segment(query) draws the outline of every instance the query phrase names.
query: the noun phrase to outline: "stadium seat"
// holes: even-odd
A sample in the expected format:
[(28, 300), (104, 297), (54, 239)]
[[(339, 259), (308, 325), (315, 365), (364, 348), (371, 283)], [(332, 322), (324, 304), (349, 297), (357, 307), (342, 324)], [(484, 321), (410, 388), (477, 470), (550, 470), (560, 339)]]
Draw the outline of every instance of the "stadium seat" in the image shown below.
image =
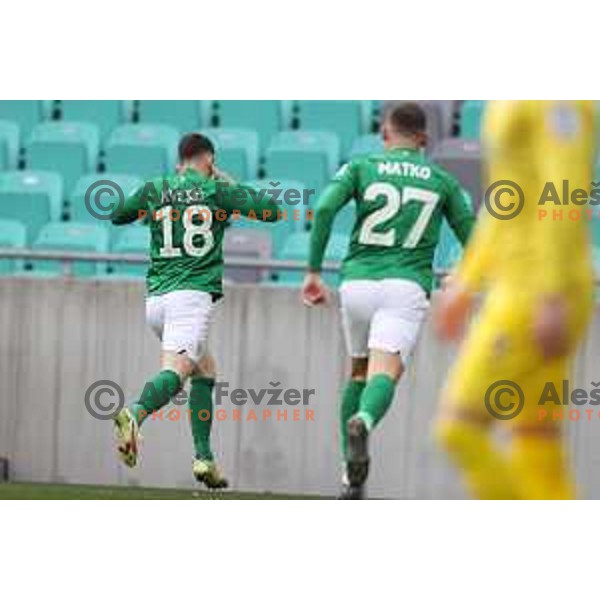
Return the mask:
[(138, 106), (138, 114), (140, 122), (146, 124), (159, 124), (171, 126), (175, 128), (181, 133), (187, 132), (210, 126), (210, 101), (190, 100), (140, 100)]
[(12, 121), (0, 121), (0, 170), (14, 170), (18, 168), (19, 150), (19, 127), (17, 123)]
[(383, 141), (380, 134), (368, 134), (359, 137), (354, 140), (350, 152), (349, 159), (351, 159), (371, 154), (384, 152)]
[(466, 100), (462, 105), (460, 115), (460, 135), (462, 138), (479, 140), (481, 129), (481, 123), (486, 102), (478, 100)]
[(461, 259), (463, 250), (459, 241), (445, 219), (444, 219), (441, 225), (439, 242), (435, 251), (433, 265), (434, 271), (448, 271), (453, 268), (456, 263)]
[(68, 121), (90, 122), (95, 124), (99, 127), (101, 139), (105, 139), (111, 130), (119, 125), (130, 121), (132, 116), (133, 106), (133, 101), (113, 100), (62, 100), (60, 104), (62, 119)]
[(117, 127), (109, 136), (105, 149), (105, 165), (106, 171), (129, 174), (135, 174), (145, 179), (149, 179), (170, 173), (174, 170), (177, 157), (177, 147), (179, 136), (176, 130), (170, 126), (130, 124)]
[(26, 164), (29, 169), (55, 171), (61, 173), (65, 190), (70, 190), (80, 176), (86, 173), (96, 170), (99, 147), (99, 131), (96, 125), (89, 123), (58, 121), (40, 123), (33, 128), (30, 139), (26, 148)]
[[(265, 226), (261, 229), (248, 227), (244, 228), (233, 227), (226, 230), (224, 241), (224, 253), (226, 264), (228, 258), (248, 258), (267, 260), (271, 258), (272, 252), (272, 244), (271, 235)], [(268, 278), (269, 269), (233, 267), (225, 267), (225, 279), (240, 283), (256, 283), (264, 281)]]
[(258, 131), (261, 153), (266, 148), (272, 136), (278, 132), (289, 128), (291, 121), (291, 102), (287, 101), (273, 100), (247, 101), (233, 100), (221, 100), (216, 102), (216, 113), (218, 117), (219, 127), (232, 128), (252, 129)]
[(56, 173), (36, 171), (12, 171), (0, 173), (0, 218), (7, 219), (16, 219), (27, 225), (27, 240), (29, 244), (35, 240), (42, 226), (51, 221), (56, 221), (60, 219), (62, 207), (63, 188), (61, 176)]
[[(57, 223), (49, 223), (42, 228), (32, 248), (38, 250), (61, 250), (75, 252), (91, 252), (104, 253), (108, 252), (109, 242), (109, 234), (106, 228), (95, 225), (72, 222), (59, 222)], [(84, 261), (72, 261), (70, 273), (77, 277), (88, 277), (97, 275), (104, 268), (104, 263)], [(32, 265), (34, 272), (59, 275), (65, 272), (65, 261), (56, 260), (34, 260)]]
[[(141, 254), (148, 257), (150, 245), (150, 230), (148, 226), (140, 225), (136, 227), (127, 226), (116, 230), (114, 234), (116, 241), (113, 245), (112, 252), (119, 254)], [(136, 278), (144, 278), (147, 270), (147, 264), (121, 263), (111, 263), (110, 270), (112, 274), (118, 276)]]
[(434, 147), (431, 156), (432, 160), (454, 175), (470, 195), (475, 211), (479, 208), (482, 197), (482, 161), (480, 145), (478, 141), (459, 138), (445, 139)]
[(332, 228), (332, 232), (350, 236), (351, 234), (355, 223), (356, 215), (356, 204), (354, 201), (350, 201), (337, 213)]
[(291, 131), (289, 132), (282, 132), (274, 136), (267, 150), (265, 167), (268, 178), (297, 179), (305, 182), (309, 189), (314, 189), (318, 195), (338, 166), (340, 157), (339, 141), (336, 135), (329, 132), (305, 131)]
[[(597, 206), (595, 207), (591, 207), (593, 212), (592, 217), (590, 221), (592, 244), (596, 251), (600, 252), (600, 210)], [(594, 181), (598, 181), (598, 179), (594, 179)]]
[[(122, 191), (124, 199), (137, 190), (144, 182), (141, 178), (131, 175), (105, 172), (100, 174), (92, 173), (81, 177), (76, 183), (72, 192), (67, 195), (67, 213), (71, 220), (84, 223), (109, 224), (111, 220), (95, 218), (94, 212), (103, 215), (106, 211), (101, 210), (103, 206), (110, 207), (113, 201), (119, 202), (118, 189)], [(93, 211), (88, 210), (85, 199), (89, 189), (90, 195), (90, 203)], [(103, 181), (108, 183), (100, 183)]]
[(21, 140), (27, 140), (32, 128), (38, 123), (49, 117), (52, 105), (51, 101), (33, 100), (2, 100), (0, 103), (0, 119), (16, 122), (20, 128)]
[[(305, 264), (308, 259), (310, 233), (306, 232), (292, 234), (276, 257), (281, 260), (288, 260), (299, 261)], [(338, 234), (332, 234), (328, 244), (325, 256), (325, 261), (341, 261), (346, 255), (349, 243), (349, 236)], [(304, 270), (279, 270), (276, 277), (277, 284), (300, 286), (304, 276)], [(324, 282), (334, 286), (339, 283), (340, 277), (338, 272), (331, 272), (325, 271), (323, 275)]]
[[(26, 245), (27, 237), (25, 224), (15, 220), (0, 220), (0, 248), (24, 248)], [(0, 275), (9, 275), (23, 270), (24, 261), (21, 259), (16, 259), (0, 258)]]
[(368, 133), (370, 122), (370, 106), (363, 101), (355, 100), (322, 100), (306, 101), (298, 101), (298, 116), (301, 130), (330, 131), (336, 134), (340, 141), (340, 149), (342, 158), (347, 158), (353, 140), (363, 134)]
[(258, 134), (255, 130), (229, 129), (223, 129), (213, 128), (204, 130), (202, 133), (209, 137), (214, 143), (217, 154), (216, 161), (218, 166), (238, 180), (256, 177), (259, 163), (259, 141)]

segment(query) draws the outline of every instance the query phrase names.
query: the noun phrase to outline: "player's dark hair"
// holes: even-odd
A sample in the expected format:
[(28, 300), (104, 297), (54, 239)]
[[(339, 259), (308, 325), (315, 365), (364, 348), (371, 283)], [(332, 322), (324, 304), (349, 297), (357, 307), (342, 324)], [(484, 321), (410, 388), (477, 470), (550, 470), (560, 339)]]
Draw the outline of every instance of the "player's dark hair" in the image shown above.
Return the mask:
[(427, 122), (426, 113), (417, 102), (405, 102), (390, 107), (387, 112), (386, 117), (394, 131), (400, 134), (415, 135), (413, 134), (425, 133)]
[(202, 154), (207, 153), (215, 154), (215, 149), (211, 140), (207, 137), (198, 133), (190, 133), (183, 136), (179, 142), (178, 151), (180, 162), (191, 160)]

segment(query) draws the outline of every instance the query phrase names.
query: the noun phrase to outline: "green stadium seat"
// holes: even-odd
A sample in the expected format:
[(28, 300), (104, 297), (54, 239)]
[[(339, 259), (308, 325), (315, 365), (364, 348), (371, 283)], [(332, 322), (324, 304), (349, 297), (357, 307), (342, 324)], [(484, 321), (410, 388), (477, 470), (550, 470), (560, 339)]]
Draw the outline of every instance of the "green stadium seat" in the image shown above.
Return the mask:
[(32, 170), (45, 170), (59, 172), (63, 178), (64, 190), (70, 190), (75, 183), (83, 174), (96, 170), (99, 148), (99, 131), (97, 126), (91, 123), (54, 121), (38, 124), (33, 128), (30, 139), (26, 148), (26, 163), (28, 168)]
[(338, 167), (340, 156), (339, 141), (336, 135), (330, 132), (310, 131), (291, 131), (279, 133), (273, 137), (266, 153), (266, 161), (265, 165), (267, 176), (271, 179), (275, 177), (285, 179), (297, 179), (305, 182), (309, 189), (315, 189), (317, 196)]
[[(125, 254), (142, 254), (148, 257), (150, 244), (150, 230), (148, 226), (141, 225), (136, 227), (127, 226), (120, 229), (116, 227), (113, 234), (116, 240), (113, 244), (112, 253)], [(113, 275), (118, 277), (135, 278), (145, 278), (148, 264), (116, 263), (111, 263), (110, 270)]]
[(52, 101), (34, 100), (2, 100), (0, 103), (0, 120), (6, 120), (16, 122), (19, 126), (22, 140), (26, 140), (34, 126), (50, 116), (52, 104)]
[[(600, 223), (599, 212), (600, 206), (590, 206), (586, 207), (592, 211), (593, 216), (590, 221), (591, 232), (591, 239), (593, 248), (595, 253), (600, 257)], [(599, 181), (598, 177), (600, 177), (597, 173), (593, 181)], [(598, 271), (598, 275), (600, 278), (600, 268)]]
[(119, 126), (110, 134), (105, 147), (105, 165), (106, 171), (128, 174), (135, 174), (145, 179), (153, 178), (171, 173), (174, 169), (176, 164), (179, 135), (175, 129), (169, 126), (134, 124)]
[[(306, 232), (292, 234), (288, 239), (286, 243), (277, 255), (277, 259), (299, 261), (305, 263), (308, 259), (310, 233)], [(349, 236), (338, 234), (332, 234), (328, 244), (325, 256), (325, 261), (342, 261), (345, 257), (347, 253), (349, 244)], [(304, 278), (304, 270), (278, 270), (276, 282), (283, 285), (288, 285), (299, 286)], [(335, 286), (339, 285), (340, 277), (338, 272), (323, 272), (323, 279), (328, 285)]]
[(439, 242), (435, 251), (433, 265), (434, 271), (449, 271), (462, 258), (462, 247), (459, 241), (445, 219), (444, 218), (441, 225)]
[(354, 139), (369, 131), (370, 121), (370, 104), (364, 101), (354, 100), (316, 100), (314, 101), (298, 101), (298, 116), (301, 130), (330, 131), (336, 134), (340, 140), (340, 147), (342, 158), (347, 158), (351, 145)]
[(188, 100), (140, 100), (138, 107), (139, 122), (146, 124), (157, 124), (168, 125), (174, 127), (181, 133), (197, 130), (200, 128), (210, 126), (210, 101)]
[(7, 219), (16, 219), (27, 225), (27, 239), (29, 244), (35, 240), (42, 226), (51, 221), (58, 221), (61, 215), (63, 192), (62, 178), (57, 173), (38, 171), (13, 171), (0, 173), (0, 218)]
[[(24, 248), (26, 245), (27, 237), (25, 224), (15, 220), (3, 220), (0, 220), (0, 248)], [(24, 262), (22, 259), (14, 259), (2, 258), (0, 261), (0, 275), (9, 275), (23, 270)]]
[(133, 110), (133, 102), (120, 100), (61, 100), (61, 111), (62, 119), (67, 121), (88, 122), (94, 123), (99, 127), (101, 139), (105, 139), (112, 129), (123, 123), (131, 121)]
[(19, 127), (17, 122), (0, 120), (0, 170), (14, 170), (18, 168), (19, 154)]
[[(32, 248), (38, 250), (61, 250), (75, 252), (88, 252), (107, 253), (109, 248), (109, 234), (106, 228), (85, 223), (67, 222), (60, 222), (56, 223), (49, 223), (42, 228)], [(100, 273), (104, 266), (102, 262), (73, 261), (71, 273), (77, 277), (92, 277)], [(59, 275), (64, 273), (65, 265), (64, 261), (44, 260), (36, 260), (31, 263), (35, 272)]]
[(289, 128), (291, 123), (291, 101), (269, 100), (252, 101), (230, 100), (221, 100), (216, 102), (219, 127), (238, 129), (252, 129), (258, 132), (261, 151), (265, 149), (271, 137), (279, 131)]
[(353, 230), (356, 218), (356, 204), (354, 201), (350, 201), (337, 213), (332, 228), (332, 232), (340, 234), (350, 236)]
[(478, 140), (480, 138), (482, 118), (486, 102), (478, 100), (465, 100), (461, 107), (460, 114), (460, 134), (462, 138)]
[[(72, 191), (67, 197), (67, 213), (70, 219), (82, 223), (93, 223), (103, 225), (111, 224), (109, 219), (99, 219), (87, 208), (85, 200), (86, 194), (90, 189), (90, 203), (93, 210), (101, 215), (107, 213), (113, 202), (119, 202), (118, 191), (119, 187), (125, 199), (143, 185), (144, 180), (134, 175), (111, 173), (92, 173), (82, 176), (76, 183)], [(107, 207), (107, 211), (102, 210), (103, 205)], [(102, 181), (111, 182), (101, 185)]]
[(351, 159), (376, 153), (380, 153), (384, 151), (383, 140), (379, 134), (366, 134), (355, 139), (351, 148), (349, 158)]
[(252, 130), (211, 128), (201, 132), (213, 141), (217, 153), (216, 160), (219, 167), (237, 179), (241, 180), (256, 177), (259, 163), (259, 142), (258, 133)]

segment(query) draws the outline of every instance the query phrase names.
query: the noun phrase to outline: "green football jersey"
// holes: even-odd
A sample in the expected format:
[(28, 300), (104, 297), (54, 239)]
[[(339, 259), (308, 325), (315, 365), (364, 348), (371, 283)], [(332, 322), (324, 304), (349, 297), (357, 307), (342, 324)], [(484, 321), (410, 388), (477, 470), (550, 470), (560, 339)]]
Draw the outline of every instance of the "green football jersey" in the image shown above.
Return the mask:
[(215, 296), (222, 296), (224, 267), (223, 254), (223, 239), (229, 216), (236, 210), (243, 215), (254, 213), (259, 220), (274, 221), (278, 218), (277, 206), (260, 198), (255, 189), (242, 185), (233, 184), (207, 177), (192, 169), (188, 169), (183, 172), (149, 181), (128, 199), (111, 217), (113, 224), (120, 225), (144, 218), (150, 226), (150, 264), (146, 278), (148, 295), (158, 295), (177, 290), (196, 290), (210, 293)]
[(342, 280), (399, 278), (415, 281), (429, 292), (433, 282), (432, 264), (444, 217), (464, 246), (474, 222), (474, 217), (469, 196), (453, 176), (432, 162), (417, 149), (395, 148), (384, 152), (354, 159), (342, 167), (320, 197), (315, 213), (315, 221), (311, 235), (309, 267), (316, 272), (320, 269), (335, 214), (352, 198), (356, 204), (356, 218), (351, 234), (349, 250), (342, 267)]

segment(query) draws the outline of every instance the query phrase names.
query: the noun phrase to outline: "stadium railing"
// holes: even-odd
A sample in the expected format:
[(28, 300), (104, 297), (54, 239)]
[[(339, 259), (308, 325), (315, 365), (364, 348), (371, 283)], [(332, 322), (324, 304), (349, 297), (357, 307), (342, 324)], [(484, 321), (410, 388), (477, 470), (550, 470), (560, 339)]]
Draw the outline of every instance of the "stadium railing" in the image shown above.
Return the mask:
[[(16, 259), (28, 261), (41, 260), (63, 261), (64, 265), (63, 276), (71, 276), (73, 263), (77, 261), (88, 262), (121, 263), (134, 264), (145, 264), (149, 261), (146, 254), (130, 254), (83, 252), (56, 250), (35, 250), (16, 248), (0, 248), (0, 259)], [(307, 262), (290, 260), (231, 257), (225, 256), (225, 266), (238, 268), (278, 270), (304, 270)], [(333, 261), (325, 261), (321, 269), (326, 272), (338, 272), (341, 266), (341, 262)], [(439, 278), (449, 274), (449, 271), (435, 270), (435, 275)], [(595, 273), (595, 285), (600, 286), (600, 272)], [(29, 271), (20, 271), (21, 275)]]
[[(0, 248), (0, 259), (18, 259), (27, 261), (42, 260), (62, 261), (64, 265), (64, 275), (68, 276), (72, 274), (72, 264), (77, 261), (88, 262), (123, 263), (134, 264), (147, 264), (148, 259), (146, 254), (130, 254), (83, 252), (56, 250), (35, 250), (15, 248)], [(225, 266), (239, 268), (279, 270), (279, 269), (294, 270), (304, 270), (307, 262), (301, 261), (232, 257), (225, 257)], [(336, 272), (340, 269), (340, 262), (324, 262), (323, 271)], [(25, 273), (28, 271), (21, 271), (20, 274)]]

